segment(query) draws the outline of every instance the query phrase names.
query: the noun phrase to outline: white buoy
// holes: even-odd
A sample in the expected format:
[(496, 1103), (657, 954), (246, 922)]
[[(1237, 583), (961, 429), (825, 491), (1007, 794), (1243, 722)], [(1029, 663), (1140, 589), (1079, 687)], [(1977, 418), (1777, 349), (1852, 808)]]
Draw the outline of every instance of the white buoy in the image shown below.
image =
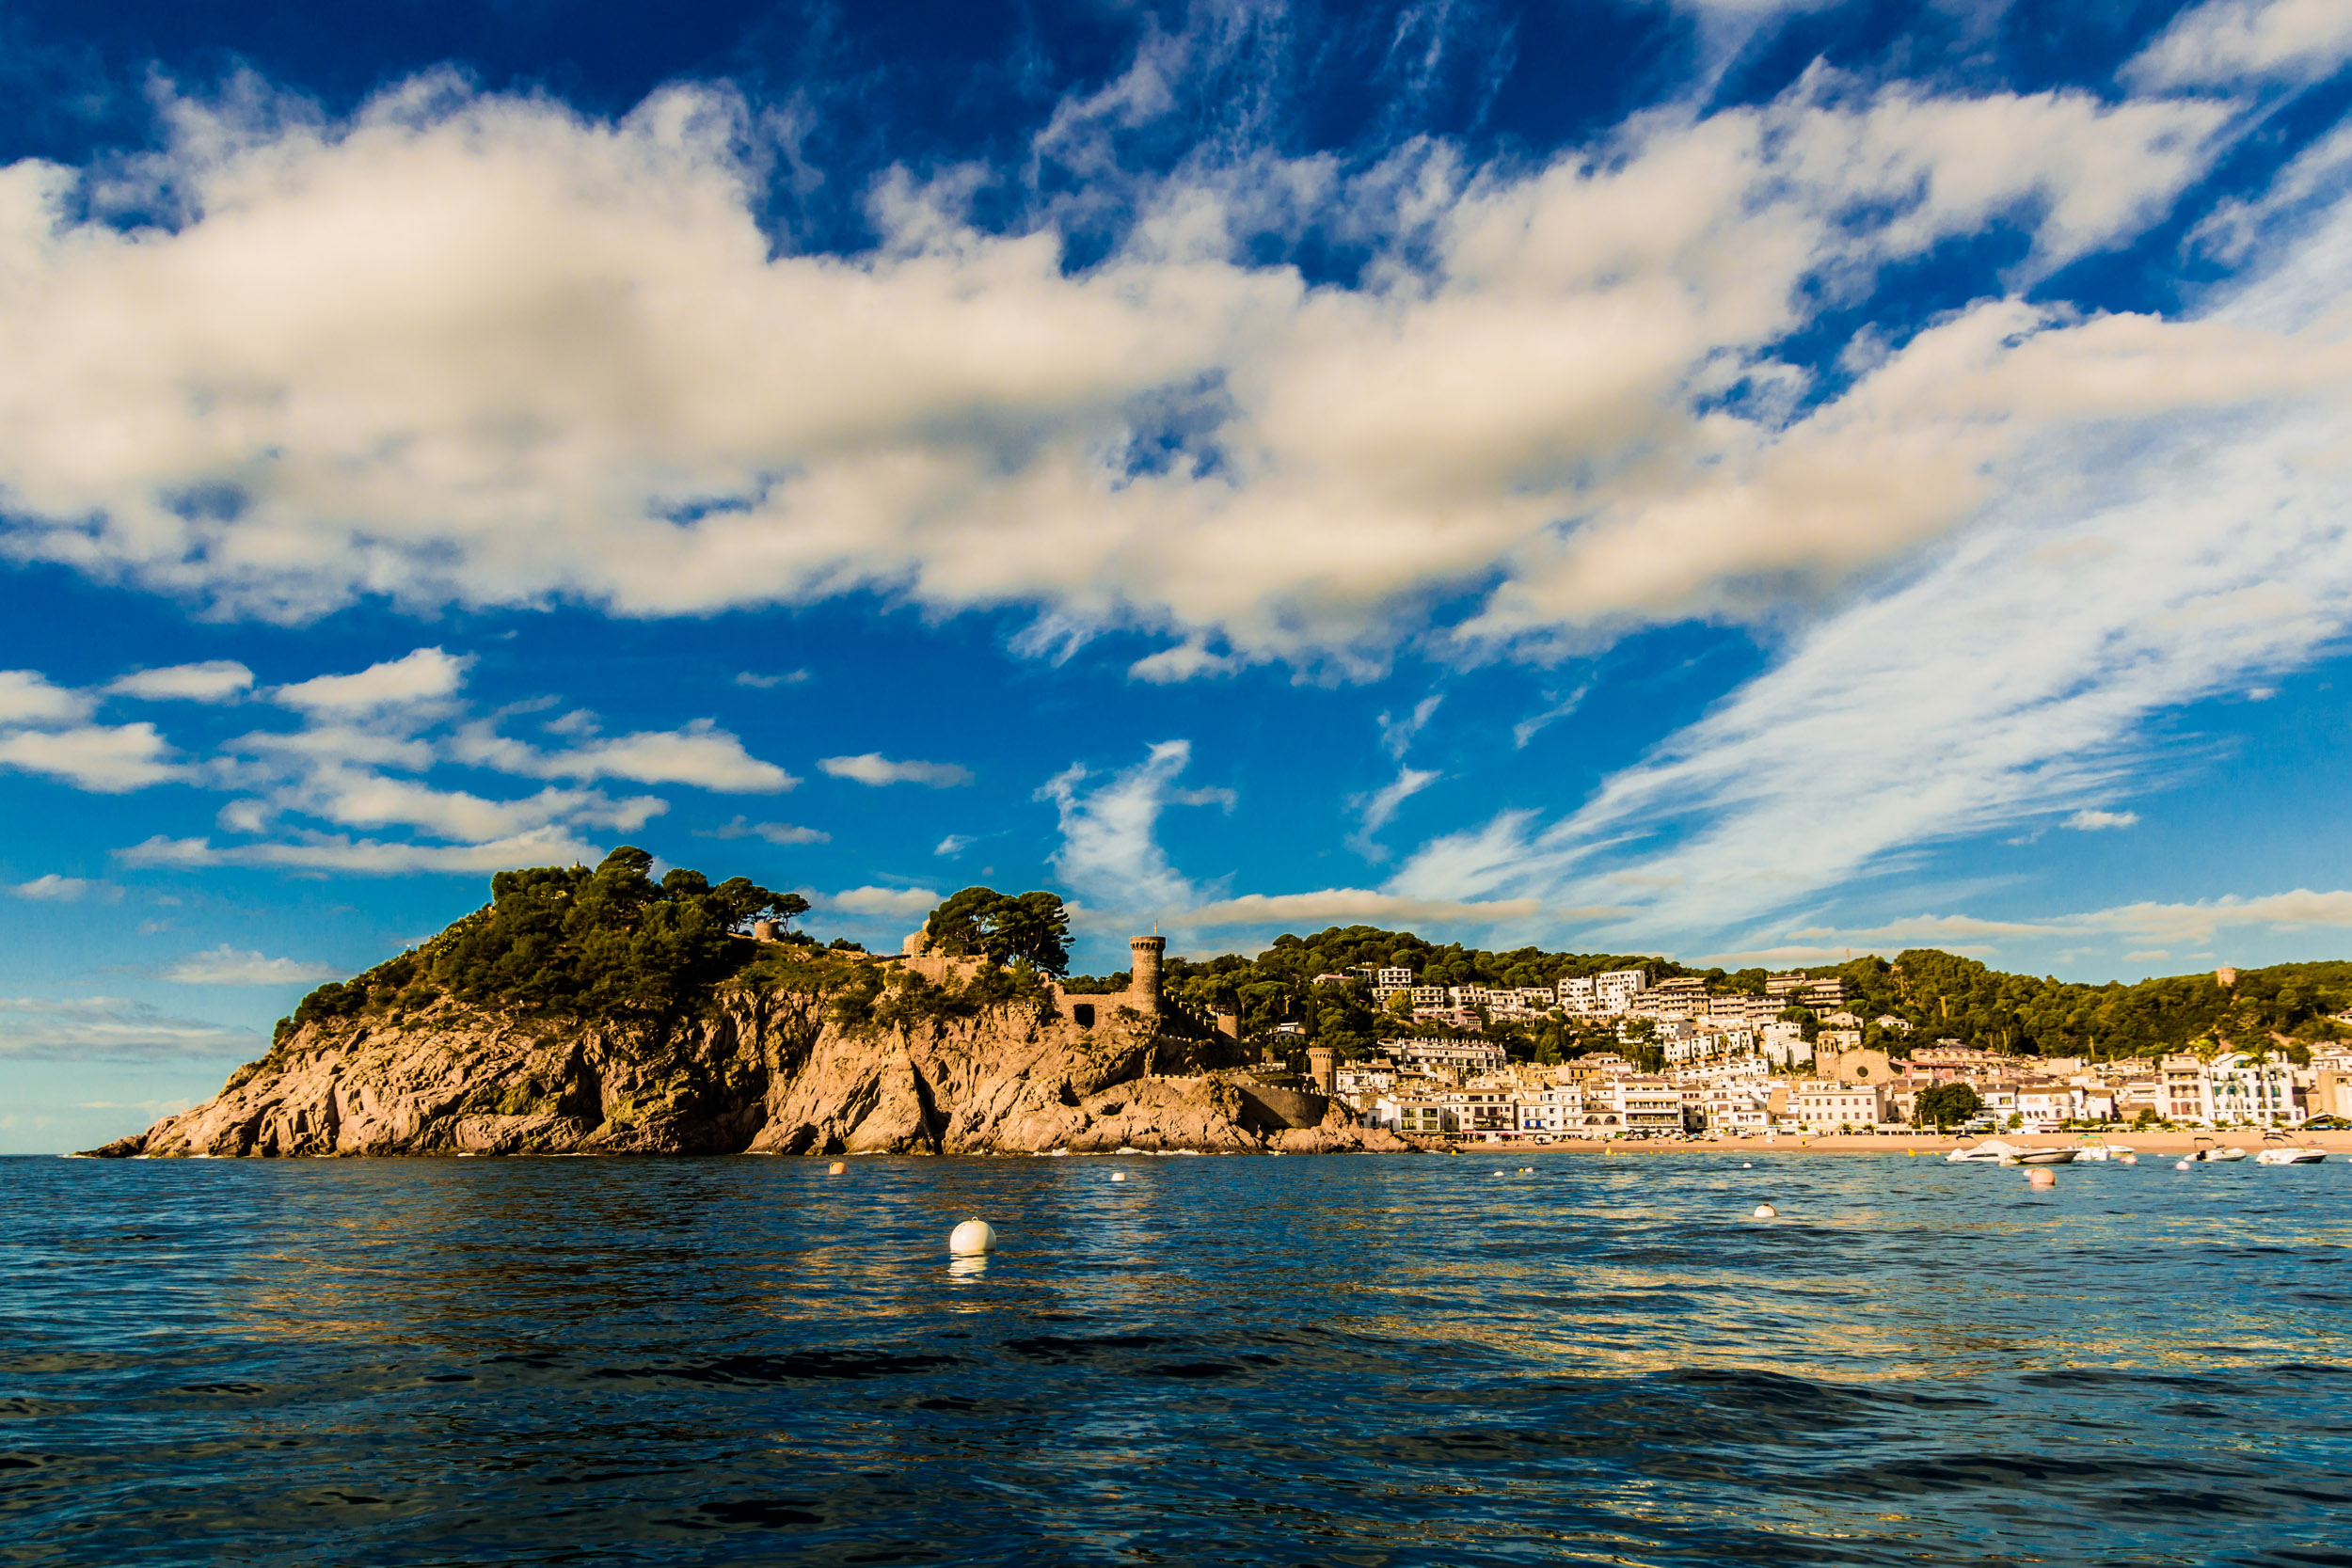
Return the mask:
[(1128, 1179), (1124, 1171), (1116, 1171), (1111, 1174), (1110, 1180), (1114, 1182), (1123, 1182)]
[(984, 1254), (992, 1250), (995, 1243), (995, 1232), (985, 1221), (967, 1220), (956, 1226), (949, 1239), (949, 1250), (953, 1255), (967, 1256)]
[(2039, 1189), (2054, 1187), (2057, 1180), (2054, 1172), (2044, 1167), (2035, 1167), (2029, 1171), (2027, 1180), (2030, 1186)]
[(1752, 1163), (1743, 1163), (1741, 1169), (1753, 1169)]
[(2185, 1160), (2176, 1163), (2175, 1169), (2179, 1171), (2188, 1171), (2191, 1167), (2191, 1162)]
[(848, 1168), (845, 1162), (835, 1161), (831, 1164), (828, 1168), (828, 1175), (838, 1175), (845, 1174)]
[(1763, 1204), (1757, 1206), (1754, 1212), (1754, 1217), (1759, 1219), (1769, 1219), (1777, 1217), (1777, 1212), (1771, 1204)]

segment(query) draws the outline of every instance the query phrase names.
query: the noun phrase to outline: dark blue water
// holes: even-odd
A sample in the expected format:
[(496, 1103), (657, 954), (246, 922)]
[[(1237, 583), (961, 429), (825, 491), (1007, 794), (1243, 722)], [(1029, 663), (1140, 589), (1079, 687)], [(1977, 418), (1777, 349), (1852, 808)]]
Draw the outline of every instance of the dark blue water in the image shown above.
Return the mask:
[[(0, 1563), (2352, 1563), (2352, 1167), (2074, 1167), (2039, 1196), (2015, 1172), (1919, 1158), (1552, 1155), (1520, 1177), (1480, 1158), (858, 1160), (842, 1178), (803, 1161), (0, 1162)], [(967, 1215), (993, 1221), (1001, 1248), (977, 1274), (952, 1270), (944, 1239)]]

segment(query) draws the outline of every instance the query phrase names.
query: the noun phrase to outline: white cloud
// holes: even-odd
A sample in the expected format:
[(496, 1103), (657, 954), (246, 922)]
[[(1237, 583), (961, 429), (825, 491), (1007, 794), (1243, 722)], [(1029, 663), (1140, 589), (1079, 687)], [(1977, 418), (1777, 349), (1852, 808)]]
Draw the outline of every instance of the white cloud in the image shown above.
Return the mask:
[(762, 673), (746, 671), (739, 673), (734, 678), (734, 684), (739, 687), (756, 689), (771, 689), (781, 686), (802, 684), (811, 679), (811, 672), (803, 668), (781, 673)]
[(244, 866), (389, 875), (412, 872), (475, 873), (534, 865), (598, 863), (604, 851), (557, 827), (488, 843), (440, 845), (386, 842), (306, 832), (288, 841), (215, 847), (206, 838), (170, 839), (160, 834), (115, 853), (129, 866), (197, 868)]
[(935, 847), (933, 853), (938, 856), (950, 857), (958, 856), (977, 841), (973, 836), (950, 833), (943, 838)]
[(2267, 78), (2308, 82), (2331, 74), (2352, 57), (2352, 10), (2340, 0), (2208, 0), (2179, 14), (2166, 30), (2118, 72), (2123, 81), (2142, 89), (2223, 86)]
[(1391, 885), (1401, 894), (1457, 897), (1524, 892), (1550, 903), (1573, 902), (1604, 871), (1654, 878), (1657, 891), (1621, 934), (1630, 940), (1721, 930), (1901, 863), (1922, 847), (2111, 797), (2143, 761), (2136, 740), (2152, 714), (2304, 662), (2352, 626), (2352, 527), (2342, 502), (2352, 459), (2341, 437), (2352, 391), (2352, 343), (2333, 305), (2352, 257), (2352, 206), (2295, 245), (2270, 277), (2184, 323), (2108, 321), (2081, 327), (2108, 342), (2034, 341), (2049, 353), (2035, 396), (2062, 397), (2073, 376), (2113, 385), (2182, 372), (2209, 388), (2276, 375), (2259, 418), (2228, 407), (2111, 420), (2038, 443), (1979, 524), (1876, 593), (1793, 637), (1778, 662), (1549, 828), (1523, 811), (1425, 845)]
[(831, 842), (831, 834), (817, 829), (786, 823), (751, 822), (739, 815), (719, 829), (701, 832), (698, 835), (720, 839), (757, 837), (776, 846), (790, 846)]
[(2060, 825), (2071, 830), (2089, 832), (2126, 829), (2137, 825), (2139, 819), (2137, 814), (2129, 811), (2114, 812), (2090, 808), (2076, 811), (2065, 818)]
[(0, 998), (0, 1057), (41, 1061), (155, 1060), (183, 1057), (212, 1058), (249, 1054), (263, 1041), (252, 1032), (165, 1014), (150, 1005), (123, 999), (93, 996), (74, 998)]
[(1180, 908), (1199, 902), (1196, 888), (1173, 867), (1155, 837), (1158, 819), (1168, 804), (1187, 803), (1175, 783), (1190, 761), (1190, 741), (1173, 739), (1150, 746), (1145, 761), (1119, 772), (1089, 791), (1081, 788), (1092, 775), (1077, 763), (1041, 785), (1037, 797), (1056, 803), (1063, 843), (1051, 861), (1063, 881), (1102, 915)]
[(738, 736), (704, 718), (675, 731), (644, 732), (594, 740), (561, 752), (544, 752), (495, 734), (485, 726), (471, 726), (461, 733), (452, 752), (457, 760), (519, 776), (588, 780), (613, 778), (641, 783), (684, 784), (721, 793), (778, 793), (793, 789), (801, 781), (779, 767), (750, 756)]
[[(1692, 613), (1734, 615), (1876, 564), (1961, 523), (2021, 429), (2222, 395), (2192, 375), (2149, 376), (2069, 404), (2035, 393), (2040, 340), (2079, 331), (2063, 311), (2004, 311), (1905, 347), (1864, 385), (1793, 423), (1777, 344), (1886, 266), (2000, 221), (2031, 234), (2023, 279), (2137, 233), (2209, 165), (2229, 110), (2199, 100), (2111, 103), (2076, 92), (1959, 97), (1861, 87), (1819, 70), (1773, 103), (1651, 113), (1537, 169), (1468, 168), (1454, 149), (1422, 141), (1359, 177), (1256, 155), (1128, 183), (1142, 215), (1104, 260), (1074, 269), (1053, 229), (994, 236), (959, 220), (951, 189), (886, 179), (872, 208), (883, 243), (861, 257), (773, 255), (739, 147), (746, 109), (715, 88), (666, 88), (617, 124), (584, 121), (546, 98), (478, 95), (443, 77), (396, 87), (346, 121), (169, 103), (181, 141), (124, 177), (151, 177), (188, 217), (132, 232), (86, 215), (72, 173), (28, 161), (0, 173), (0, 401), (8, 547), (257, 614), (299, 619), (376, 593), (414, 605), (587, 599), (630, 614), (692, 613), (884, 587), (935, 609), (1026, 602), (1073, 636), (1122, 622), (1184, 640), (1135, 667), (1143, 681), (1279, 657), (1363, 668), (1440, 597), (1502, 581), (1473, 636), (1506, 641)], [(1311, 286), (1291, 266), (1251, 264), (1245, 230), (1272, 187), (1375, 245), (1358, 286)], [(317, 712), (366, 705), (379, 671), (281, 690)], [(457, 670), (408, 672), (445, 695)]]
[(1383, 749), (1394, 759), (1401, 762), (1442, 702), (1442, 694), (1434, 694), (1421, 700), (1409, 713), (1400, 718), (1384, 711), (1377, 718)]
[(322, 676), (275, 689), (270, 694), (272, 702), (325, 719), (358, 717), (388, 709), (435, 705), (454, 695), (462, 687), (472, 656), (452, 656), (437, 647), (420, 648), (398, 659), (380, 662), (356, 673)]
[(62, 731), (23, 731), (0, 736), (0, 766), (48, 775), (96, 793), (123, 793), (184, 776), (182, 768), (167, 760), (171, 750), (151, 722), (117, 726), (81, 726)]
[(163, 974), (162, 978), (178, 984), (239, 987), (316, 983), (343, 973), (334, 967), (282, 958), (269, 958), (257, 951), (237, 951), (225, 943), (214, 949), (186, 956)]
[(1523, 750), (1536, 734), (1560, 720), (1570, 716), (1580, 707), (1590, 689), (1589, 683), (1576, 689), (1565, 697), (1550, 701), (1550, 705), (1516, 722), (1513, 727), (1514, 748)]
[(1244, 662), (1230, 656), (1212, 653), (1197, 639), (1134, 660), (1127, 672), (1131, 678), (1152, 684), (1174, 684), (1203, 675), (1233, 674)]
[(70, 723), (87, 714), (90, 705), (86, 695), (55, 686), (37, 671), (0, 671), (0, 725)]
[(1392, 820), (1404, 800), (1422, 790), (1441, 776), (1438, 771), (1402, 767), (1396, 779), (1382, 788), (1352, 800), (1359, 814), (1359, 826), (1348, 841), (1351, 847), (1369, 860), (1385, 860), (1389, 851), (1374, 841), (1374, 835)]
[(850, 914), (908, 918), (925, 916), (943, 900), (943, 895), (935, 891), (921, 888), (897, 889), (863, 885), (826, 895), (820, 900), (826, 909)]
[[(1289, 895), (1247, 895), (1168, 913), (1168, 924), (1184, 928), (1286, 926), (1312, 928), (1342, 924), (1368, 924), (1387, 927), (1483, 925), (1522, 921), (1543, 911), (1535, 899), (1524, 898), (1479, 902), (1415, 898), (1361, 889), (1330, 889)], [(1586, 911), (1583, 915), (1613, 912)]]
[(112, 902), (119, 900), (122, 889), (107, 881), (71, 878), (53, 873), (16, 885), (11, 891), (15, 896), (27, 900), (48, 902), (77, 902), (91, 899)]
[(2285, 893), (2249, 897), (2227, 896), (2192, 903), (2138, 902), (2067, 918), (2066, 925), (2089, 930), (2113, 932), (2179, 947), (2208, 945), (2220, 931), (2241, 927), (2352, 929), (2352, 891), (2315, 892), (2298, 888)]
[(880, 787), (901, 783), (914, 783), (935, 788), (957, 786), (971, 784), (974, 775), (963, 766), (922, 761), (894, 761), (876, 752), (859, 755), (824, 758), (818, 765), (825, 774)]
[[(1819, 946), (1780, 946), (1715, 957), (1713, 962), (1759, 961), (1759, 952), (1777, 961), (1796, 962), (1871, 951), (1888, 954), (1904, 947), (1922, 946), (1983, 956), (1998, 952), (2023, 939), (2041, 948), (2060, 940), (2082, 946), (2100, 939), (2167, 944), (2170, 949), (2204, 947), (2226, 930), (2352, 929), (2352, 892), (2298, 890), (2256, 896), (2226, 895), (2196, 902), (2137, 902), (2106, 909), (2029, 919), (1993, 920), (1963, 915), (1921, 915), (1863, 927), (1807, 927), (1784, 933), (1790, 941), (1820, 942)], [(2168, 958), (2168, 952), (2149, 950), (2123, 954), (2124, 962)]]
[(255, 682), (251, 671), (240, 662), (227, 660), (215, 660), (139, 671), (117, 678), (105, 688), (108, 692), (149, 701), (175, 700), (212, 703), (226, 702), (250, 689)]

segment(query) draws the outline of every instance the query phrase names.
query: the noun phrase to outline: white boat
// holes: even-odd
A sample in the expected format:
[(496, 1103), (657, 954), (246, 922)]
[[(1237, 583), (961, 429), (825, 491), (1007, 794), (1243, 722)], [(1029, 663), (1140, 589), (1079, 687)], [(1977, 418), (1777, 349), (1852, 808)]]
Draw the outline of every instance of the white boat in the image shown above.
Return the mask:
[(2007, 1164), (2062, 1164), (2072, 1162), (2077, 1151), (2072, 1148), (2047, 1148), (2006, 1143), (1996, 1139), (1988, 1139), (1971, 1148), (1956, 1148), (1947, 1155), (1947, 1161), (1957, 1163), (1994, 1163)]
[(2246, 1161), (2249, 1157), (2248, 1151), (2243, 1148), (2233, 1147), (2227, 1148), (2201, 1148), (2192, 1157), (2196, 1161), (2215, 1163), (2233, 1163)]
[(2077, 1160), (2092, 1162), (2115, 1161), (2120, 1163), (2136, 1164), (2136, 1150), (2130, 1146), (2108, 1144), (2099, 1140), (2078, 1144), (2074, 1152)]
[(2318, 1148), (2285, 1147), (2262, 1148), (2255, 1156), (2256, 1162), (2267, 1165), (2285, 1165), (2321, 1163), (2325, 1161), (2327, 1151)]

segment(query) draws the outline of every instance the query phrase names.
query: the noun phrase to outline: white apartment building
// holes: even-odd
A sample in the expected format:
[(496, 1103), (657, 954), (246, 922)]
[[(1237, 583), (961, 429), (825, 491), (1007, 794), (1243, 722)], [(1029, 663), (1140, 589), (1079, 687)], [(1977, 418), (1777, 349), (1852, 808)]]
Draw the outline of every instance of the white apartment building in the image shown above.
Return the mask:
[(1594, 979), (1588, 975), (1564, 978), (1558, 983), (1557, 993), (1560, 1004), (1570, 1012), (1581, 1016), (1597, 1013), (1600, 1009)]
[(1446, 988), (1438, 986), (1414, 986), (1408, 988), (1411, 1004), (1416, 1007), (1443, 1006), (1447, 998)]
[(1771, 1090), (1766, 1084), (1725, 1081), (1682, 1085), (1687, 1120), (1719, 1134), (1741, 1136), (1768, 1132), (1771, 1120), (1769, 1107)]
[(1581, 1132), (1584, 1113), (1584, 1095), (1581, 1086), (1566, 1084), (1534, 1091), (1522, 1091), (1518, 1100), (1518, 1128), (1522, 1133), (1548, 1133), (1554, 1136), (1574, 1135)]
[(1506, 1066), (1507, 1054), (1502, 1046), (1482, 1039), (1456, 1040), (1408, 1038), (1381, 1042), (1379, 1049), (1407, 1066), (1457, 1072), (1495, 1071)]
[[(1671, 1065), (1687, 1065), (1723, 1058), (1754, 1055), (1758, 1048), (1756, 1032), (1744, 1027), (1727, 1028), (1702, 1028), (1677, 1031), (1676, 1037), (1665, 1039), (1663, 1050), (1665, 1061)], [(1664, 1038), (1665, 1031), (1661, 1026), (1661, 1035)]]
[(2213, 1118), (2212, 1085), (2201, 1061), (2191, 1053), (2174, 1053), (2164, 1056), (2159, 1065), (2160, 1092), (2157, 1111), (2165, 1119), (2208, 1123)]
[(1621, 1014), (1628, 1010), (1633, 999), (1645, 989), (1645, 972), (1639, 969), (1604, 973), (1594, 977), (1595, 993), (1601, 1013)]
[(2292, 1069), (2286, 1062), (2259, 1060), (2245, 1053), (2228, 1053), (2215, 1057), (2208, 1070), (2210, 1101), (2215, 1121), (2271, 1125), (2290, 1124), (2300, 1119), (2296, 1109)]
[(1683, 1130), (1681, 1087), (1668, 1078), (1630, 1075), (1606, 1081), (1613, 1096), (1618, 1123), (1628, 1134), (1679, 1134)]
[(1386, 988), (1411, 988), (1415, 980), (1414, 973), (1410, 969), (1403, 967), (1382, 967), (1375, 972), (1374, 978), (1376, 986)]
[(1759, 1034), (1758, 1047), (1762, 1054), (1776, 1067), (1790, 1067), (1812, 1062), (1814, 1047), (1803, 1038), (1801, 1025), (1794, 1022), (1772, 1022), (1765, 1024)]
[(1849, 1084), (1814, 1079), (1801, 1080), (1788, 1099), (1789, 1114), (1800, 1125), (1817, 1132), (1833, 1132), (1842, 1127), (1861, 1131), (1872, 1130), (1884, 1118), (1884, 1085)]

